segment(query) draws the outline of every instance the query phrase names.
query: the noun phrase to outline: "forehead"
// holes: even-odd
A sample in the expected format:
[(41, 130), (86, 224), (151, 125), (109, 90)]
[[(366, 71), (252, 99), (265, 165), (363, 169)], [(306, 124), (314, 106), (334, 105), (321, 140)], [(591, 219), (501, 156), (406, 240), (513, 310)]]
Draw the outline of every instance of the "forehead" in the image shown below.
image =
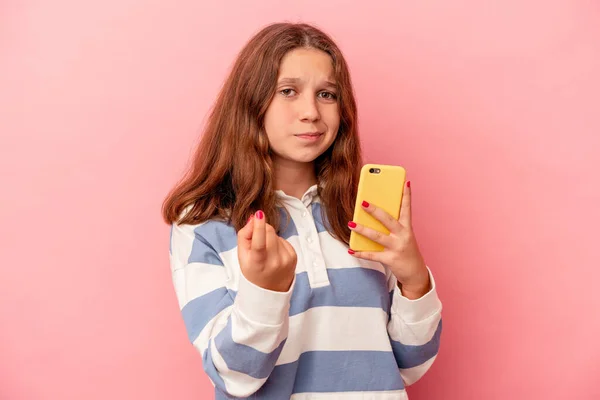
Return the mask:
[(334, 73), (333, 62), (330, 56), (323, 51), (310, 48), (300, 48), (289, 51), (283, 58), (279, 70), (279, 78), (295, 78), (308, 79), (331, 80), (335, 78)]

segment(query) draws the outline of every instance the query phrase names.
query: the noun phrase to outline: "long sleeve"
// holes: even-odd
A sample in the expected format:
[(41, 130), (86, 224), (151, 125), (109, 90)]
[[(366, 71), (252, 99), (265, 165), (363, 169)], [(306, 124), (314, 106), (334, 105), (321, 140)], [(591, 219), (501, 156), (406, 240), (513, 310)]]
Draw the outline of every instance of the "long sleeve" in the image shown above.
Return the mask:
[[(208, 233), (218, 231), (209, 227), (205, 230), (201, 226), (175, 225), (171, 229), (171, 265), (173, 281), (189, 340), (202, 356), (204, 370), (218, 390), (230, 396), (243, 397), (250, 396), (260, 389), (271, 373), (280, 354), (288, 334), (288, 314), (291, 295), (295, 282), (287, 293), (275, 292), (263, 289), (246, 280), (234, 263), (228, 260), (237, 259), (237, 251), (234, 244), (235, 232), (228, 232), (227, 237), (209, 237)], [(231, 248), (224, 251), (218, 247), (225, 241), (229, 243)]]
[(391, 275), (388, 281), (392, 299), (388, 329), (394, 355), (406, 386), (413, 384), (427, 372), (435, 360), (439, 349), (442, 330), (442, 321), (441, 317), (442, 305), (437, 295), (435, 282), (429, 270), (432, 287), (430, 291), (421, 298), (412, 301), (402, 295), (395, 276)]

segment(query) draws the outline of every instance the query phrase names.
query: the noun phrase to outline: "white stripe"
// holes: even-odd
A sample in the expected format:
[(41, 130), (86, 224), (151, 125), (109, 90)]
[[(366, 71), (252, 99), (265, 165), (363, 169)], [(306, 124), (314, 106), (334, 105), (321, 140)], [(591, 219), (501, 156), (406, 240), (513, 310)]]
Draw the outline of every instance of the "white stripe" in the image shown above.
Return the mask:
[[(303, 352), (324, 350), (325, 351), (392, 351), (386, 328), (387, 320), (387, 313), (379, 308), (335, 307), (316, 307), (289, 318), (289, 336), (276, 365), (286, 364), (297, 361)], [(356, 329), (360, 326), (365, 328)]]
[[(225, 267), (217, 265), (208, 264), (199, 262), (188, 263), (183, 269), (185, 276), (185, 291), (187, 302), (204, 295), (224, 286), (230, 282)], [(179, 273), (179, 270), (175, 272)]]
[(347, 253), (347, 247), (344, 243), (333, 238), (328, 232), (324, 231), (319, 233), (319, 238), (322, 250), (324, 248), (323, 255), (326, 264), (329, 269), (354, 268), (360, 266), (364, 268), (373, 269), (387, 275), (386, 270), (381, 263), (357, 258)]
[(189, 256), (191, 253), (195, 237), (194, 229), (200, 225), (179, 225), (175, 224), (172, 228), (171, 249), (172, 257), (178, 262), (170, 265), (173, 271), (176, 268), (187, 264)]
[(405, 387), (413, 384), (421, 378), (428, 370), (436, 359), (437, 355), (436, 355), (421, 365), (406, 369), (400, 369), (401, 376), (405, 383)]
[(393, 314), (388, 326), (389, 335), (392, 340), (399, 342), (405, 345), (410, 345), (419, 346), (428, 343), (433, 337), (438, 327), (439, 322), (441, 319), (441, 313), (439, 312), (426, 320), (416, 323), (407, 323), (401, 320), (400, 314)]
[[(322, 252), (324, 265), (329, 269), (338, 269), (362, 267), (376, 270), (388, 276), (389, 272), (381, 263), (367, 260), (359, 259), (348, 254), (347, 249), (343, 243), (334, 239), (328, 232), (320, 232), (319, 237), (321, 248), (326, 250)], [(239, 284), (240, 272), (237, 247), (219, 254), (224, 264), (228, 275), (227, 287), (237, 292), (239, 288)], [(296, 274), (308, 272), (307, 265), (304, 261), (305, 257), (301, 257), (308, 250), (303, 248), (299, 236), (295, 235), (286, 240), (292, 245), (298, 256), (298, 262), (296, 268)]]
[[(238, 277), (240, 272), (239, 265), (237, 246), (234, 248), (224, 252), (219, 253), (220, 258), (227, 269), (227, 271), (230, 276), (231, 282), (228, 282), (228, 287), (236, 291), (238, 290)], [(232, 267), (237, 269), (233, 270), (231, 269)]]
[[(346, 245), (341, 242), (336, 240), (327, 232), (319, 232), (319, 239), (323, 258), (320, 262), (324, 262), (327, 269), (337, 269), (362, 267), (376, 270), (388, 276), (387, 271), (381, 263), (367, 260), (359, 259), (348, 254)], [(302, 246), (299, 236), (293, 236), (287, 239), (287, 240), (294, 248), (298, 256), (299, 261), (296, 268), (296, 274), (307, 272), (307, 263), (310, 257), (302, 257), (306, 252)], [(314, 256), (320, 256), (315, 253)]]
[(249, 321), (237, 312), (231, 314), (232, 322), (232, 338), (234, 342), (248, 346), (264, 353), (270, 353), (277, 348), (286, 337), (288, 331), (287, 318), (282, 325), (259, 325), (255, 322)]
[(228, 318), (232, 311), (233, 306), (229, 306), (223, 310), (210, 320), (204, 328), (200, 333), (198, 337), (194, 340), (193, 344), (203, 355), (207, 347), (208, 343), (211, 337), (215, 337), (226, 326)]
[(295, 235), (295, 236), (290, 237), (286, 240), (290, 243), (294, 249), (297, 255), (298, 262), (297, 263), (296, 270), (296, 274), (303, 273), (301, 272), (306, 272), (306, 266), (303, 259), (302, 255), (304, 254), (303, 248), (301, 246), (300, 240), (299, 236)]
[[(187, 302), (185, 290), (186, 281), (185, 280), (185, 272), (183, 268), (172, 269), (172, 280), (177, 298), (180, 309), (184, 309), (183, 308)], [(175, 265), (176, 262), (172, 256), (171, 259), (171, 266)]]
[(405, 390), (396, 390), (394, 391), (362, 392), (348, 392), (326, 393), (303, 393), (293, 394), (290, 398), (290, 400), (337, 400), (341, 399), (348, 400), (409, 400)]

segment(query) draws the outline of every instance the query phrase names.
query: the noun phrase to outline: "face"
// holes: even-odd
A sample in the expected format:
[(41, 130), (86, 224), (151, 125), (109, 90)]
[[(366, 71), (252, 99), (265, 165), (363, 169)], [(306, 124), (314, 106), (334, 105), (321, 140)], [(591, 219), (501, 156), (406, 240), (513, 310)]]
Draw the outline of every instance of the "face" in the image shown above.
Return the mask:
[(328, 54), (320, 50), (301, 48), (288, 52), (281, 62), (275, 96), (268, 107), (265, 117), (265, 128), (269, 143), (274, 155), (274, 162), (285, 163), (311, 163), (320, 155), (326, 151), (335, 140), (339, 128), (340, 118), (332, 59)]

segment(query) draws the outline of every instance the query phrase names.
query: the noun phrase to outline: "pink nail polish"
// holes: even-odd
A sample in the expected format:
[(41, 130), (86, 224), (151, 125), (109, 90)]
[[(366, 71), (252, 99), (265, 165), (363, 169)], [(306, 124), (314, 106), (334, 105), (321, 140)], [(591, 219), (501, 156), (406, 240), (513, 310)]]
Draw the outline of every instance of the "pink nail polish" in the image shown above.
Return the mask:
[(349, 222), (348, 223), (348, 227), (352, 228), (356, 228), (356, 226), (357, 226), (355, 222), (351, 221)]
[(349, 249), (348, 248), (348, 253), (352, 255), (356, 253), (352, 250), (350, 249)]
[(407, 186), (409, 189), (410, 187), (410, 181), (407, 181), (406, 187)]
[(363, 201), (362, 204), (363, 207), (368, 208), (370, 204), (366, 201)]
[(264, 214), (263, 211), (260, 210), (256, 212), (256, 217), (260, 220), (264, 218)]

